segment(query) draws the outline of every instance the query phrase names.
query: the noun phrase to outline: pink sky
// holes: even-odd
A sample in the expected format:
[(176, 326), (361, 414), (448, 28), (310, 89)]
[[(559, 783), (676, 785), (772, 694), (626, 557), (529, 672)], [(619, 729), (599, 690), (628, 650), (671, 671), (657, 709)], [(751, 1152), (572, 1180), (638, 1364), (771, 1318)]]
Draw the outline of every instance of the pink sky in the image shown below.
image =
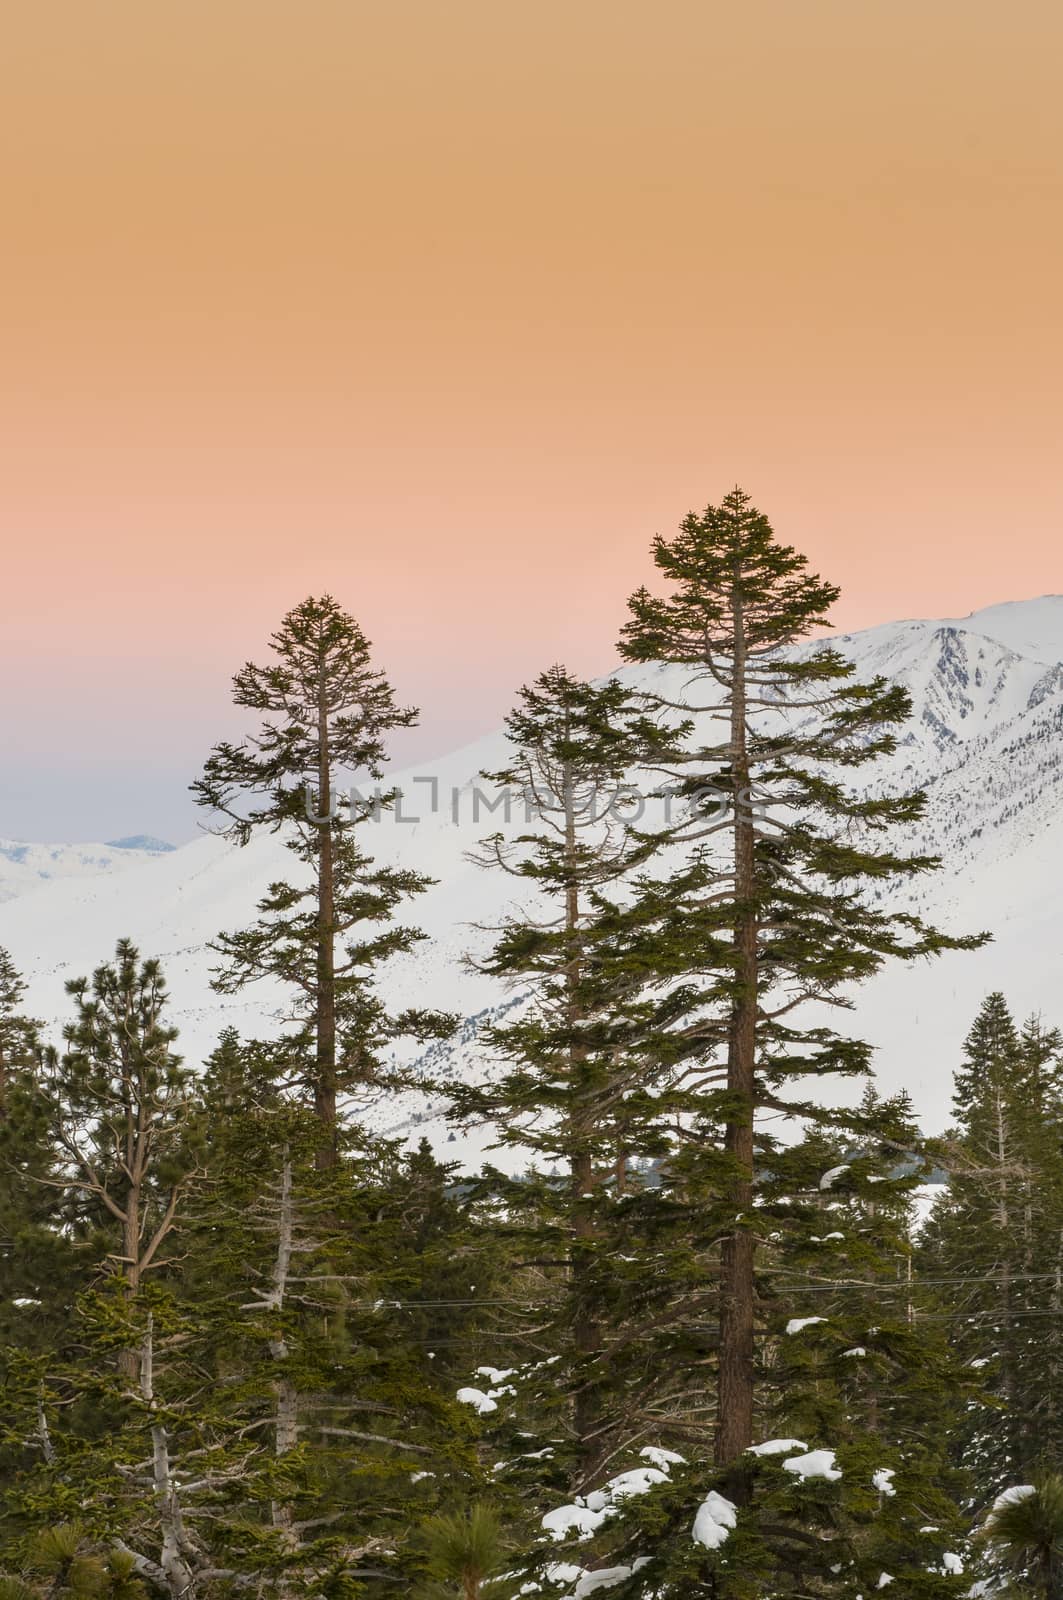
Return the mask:
[(942, 3), (767, 0), (742, 9), (689, 0), (503, 8), (481, 0), (371, 7), (341, 2), (155, 6), (112, 0), (87, 9), (44, 1), (13, 16), (6, 48), (0, 165), (7, 289), (0, 306), (4, 382), (0, 405), (0, 663), (6, 688), (1, 836), (83, 838), (145, 829), (185, 838), (196, 824), (183, 789), (212, 740), (229, 730), (228, 677), (299, 597), (327, 588), (356, 614), (424, 726), (406, 753), (439, 751), (499, 721), (520, 681), (558, 657), (587, 672), (609, 668), (627, 593), (646, 576), (649, 538), (738, 481), (845, 594), (837, 619), (847, 629), (902, 615), (960, 614), (992, 601), (1060, 589), (1063, 111), (1055, 82), (1063, 25), (1055, 4)]

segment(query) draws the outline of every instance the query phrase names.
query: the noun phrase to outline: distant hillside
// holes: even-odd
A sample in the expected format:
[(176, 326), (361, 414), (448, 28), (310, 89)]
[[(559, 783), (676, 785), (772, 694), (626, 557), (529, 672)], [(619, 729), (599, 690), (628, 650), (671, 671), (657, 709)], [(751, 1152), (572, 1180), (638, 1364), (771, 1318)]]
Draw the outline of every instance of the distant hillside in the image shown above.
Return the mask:
[(173, 846), (145, 835), (106, 843), (63, 844), (39, 843), (0, 839), (0, 904), (24, 896), (56, 881), (82, 880), (131, 870), (174, 850)]
[(149, 835), (140, 834), (126, 837), (108, 842), (108, 848), (126, 850), (142, 851), (152, 853), (165, 853), (173, 851), (176, 847), (168, 842)]
[[(880, 673), (909, 687), (915, 710), (896, 753), (868, 778), (874, 791), (926, 786), (929, 808), (912, 843), (941, 856), (945, 869), (913, 886), (908, 901), (952, 931), (993, 930), (995, 942), (984, 949), (885, 973), (858, 993), (851, 1026), (874, 1042), (883, 1087), (908, 1086), (927, 1126), (940, 1127), (948, 1117), (951, 1076), (965, 1031), (987, 990), (1003, 988), (1019, 1015), (1040, 1007), (1050, 1022), (1063, 1020), (1063, 596), (992, 606), (967, 618), (896, 622), (835, 639), (865, 678)], [(227, 1022), (248, 1033), (270, 1028), (281, 997), (262, 985), (230, 998), (211, 993), (209, 940), (220, 930), (243, 926), (270, 882), (292, 872), (294, 863), (277, 838), (261, 839), (240, 851), (209, 835), (177, 850), (160, 851), (150, 840), (117, 841), (113, 846), (0, 846), (0, 896), (18, 872), (36, 878), (32, 895), (9, 889), (0, 913), (0, 939), (30, 978), (32, 1010), (55, 1020), (66, 1014), (63, 980), (91, 970), (124, 933), (165, 962), (186, 1057), (201, 1059)], [(471, 845), (499, 825), (488, 813), (473, 819), (475, 776), (505, 764), (502, 731), (421, 768), (388, 777), (404, 792), (403, 813), (367, 826), (366, 847), (380, 858), (412, 864), (438, 881), (408, 913), (430, 936), (413, 957), (395, 961), (387, 980), (394, 999), (459, 1010), (466, 1020), (453, 1041), (433, 1049), (436, 1064), (455, 1072), (482, 1071), (479, 1029), (486, 1016), (521, 1001), (461, 964), (464, 950), (481, 948), (487, 936), (474, 925), (496, 922), (515, 893), (513, 880), (482, 872), (466, 859)], [(389, 1127), (427, 1134), (451, 1156), (474, 1157), (484, 1138), (447, 1129), (438, 1106), (415, 1097), (380, 1113)], [(663, 668), (626, 668), (623, 679), (681, 693), (686, 674)], [(431, 789), (426, 777), (438, 782), (438, 809), (431, 810)]]

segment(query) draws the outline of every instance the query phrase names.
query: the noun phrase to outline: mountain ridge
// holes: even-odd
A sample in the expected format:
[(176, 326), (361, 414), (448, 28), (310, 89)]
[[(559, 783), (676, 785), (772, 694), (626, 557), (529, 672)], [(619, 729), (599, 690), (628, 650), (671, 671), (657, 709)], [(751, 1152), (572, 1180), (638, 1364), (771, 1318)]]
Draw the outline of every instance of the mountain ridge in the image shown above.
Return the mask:
[[(969, 617), (899, 621), (831, 638), (864, 677), (881, 674), (906, 684), (914, 709), (893, 756), (875, 764), (868, 790), (927, 788), (925, 820), (898, 842), (942, 857), (943, 871), (913, 883), (904, 901), (953, 932), (992, 929), (996, 941), (981, 951), (946, 955), (932, 965), (888, 969), (857, 994), (852, 1025), (876, 1045), (878, 1072), (886, 1090), (908, 1086), (928, 1127), (947, 1121), (951, 1076), (964, 1034), (985, 991), (1002, 988), (1020, 1013), (1052, 1006), (1063, 966), (1063, 911), (1056, 886), (1063, 878), (1063, 595), (985, 607)], [(208, 834), (188, 845), (121, 866), (42, 884), (0, 906), (0, 939), (28, 978), (31, 1010), (50, 1021), (64, 1016), (63, 981), (93, 969), (124, 933), (164, 961), (186, 1056), (199, 1060), (226, 1024), (254, 1033), (273, 1028), (283, 997), (260, 986), (230, 998), (210, 993), (211, 937), (246, 924), (269, 881), (291, 872), (292, 861), (276, 838), (254, 841), (241, 851)], [(485, 813), (477, 819), (476, 773), (504, 765), (504, 733), (501, 729), (432, 762), (388, 777), (405, 792), (402, 819), (382, 817), (367, 848), (382, 859), (409, 862), (439, 881), (406, 915), (429, 935), (414, 957), (394, 962), (386, 986), (396, 1002), (444, 1006), (467, 1019), (455, 1043), (437, 1055), (450, 1071), (482, 1070), (472, 1019), (513, 1003), (503, 990), (461, 966), (461, 953), (487, 938), (476, 926), (498, 920), (512, 889), (468, 863), (467, 849), (499, 822)], [(425, 1131), (451, 1155), (476, 1160), (485, 1139), (446, 1128), (437, 1102), (415, 1100), (374, 1113), (388, 1127)], [(674, 692), (689, 670), (655, 666), (621, 668), (624, 681)]]

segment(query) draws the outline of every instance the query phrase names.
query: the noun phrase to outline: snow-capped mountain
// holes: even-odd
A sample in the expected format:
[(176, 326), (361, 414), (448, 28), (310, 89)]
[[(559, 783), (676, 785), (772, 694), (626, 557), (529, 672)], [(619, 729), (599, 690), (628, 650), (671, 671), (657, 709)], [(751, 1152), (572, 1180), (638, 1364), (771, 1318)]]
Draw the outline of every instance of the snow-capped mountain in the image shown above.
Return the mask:
[(144, 834), (103, 844), (40, 844), (0, 838), (0, 903), (16, 898), (56, 880), (82, 879), (108, 873), (124, 871), (150, 861), (160, 854), (172, 851), (173, 846)]
[[(835, 639), (864, 678), (880, 673), (908, 686), (914, 713), (894, 757), (877, 764), (872, 782), (880, 790), (924, 786), (930, 803), (913, 844), (942, 858), (944, 870), (916, 882), (908, 901), (951, 932), (992, 930), (992, 945), (910, 968), (892, 967), (858, 993), (851, 1026), (876, 1045), (879, 1078), (886, 1089), (907, 1085), (928, 1128), (940, 1127), (947, 1118), (952, 1074), (964, 1034), (985, 992), (1001, 987), (1021, 1017), (1034, 1009), (1063, 1022), (1063, 595), (990, 607), (967, 618), (895, 622)], [(209, 941), (218, 930), (242, 927), (267, 885), (294, 865), (278, 839), (257, 840), (243, 850), (206, 836), (171, 853), (123, 856), (121, 870), (59, 879), (0, 906), (0, 940), (29, 978), (31, 1010), (52, 1022), (65, 1014), (64, 980), (90, 971), (125, 933), (165, 964), (186, 1057), (200, 1059), (226, 1023), (261, 1033), (281, 998), (260, 988), (234, 998), (211, 994)], [(414, 864), (438, 881), (411, 913), (429, 937), (413, 957), (395, 962), (388, 983), (396, 1000), (456, 1009), (467, 1019), (447, 1051), (452, 1066), (475, 1069), (477, 1019), (514, 998), (461, 965), (461, 955), (487, 937), (476, 925), (497, 921), (512, 892), (512, 881), (483, 871), (466, 858), (476, 839), (500, 825), (477, 796), (477, 773), (503, 765), (505, 738), (500, 731), (424, 767), (393, 776), (404, 797), (400, 811), (373, 824), (373, 854)], [(437, 1106), (408, 1102), (391, 1110), (387, 1125), (429, 1132), (440, 1144), (449, 1138)], [(628, 668), (624, 679), (677, 689), (684, 677), (667, 668)], [(459, 1137), (445, 1152), (473, 1156), (482, 1139)]]

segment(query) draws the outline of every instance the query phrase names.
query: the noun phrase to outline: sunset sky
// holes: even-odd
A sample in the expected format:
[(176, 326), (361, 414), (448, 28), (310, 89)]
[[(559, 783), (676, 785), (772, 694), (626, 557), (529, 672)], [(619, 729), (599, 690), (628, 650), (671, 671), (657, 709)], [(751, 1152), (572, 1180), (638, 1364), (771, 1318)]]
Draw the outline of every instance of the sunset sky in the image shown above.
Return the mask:
[(423, 707), (422, 727), (402, 758), (443, 750), (497, 723), (520, 682), (557, 658), (587, 672), (609, 669), (627, 594), (648, 576), (648, 540), (737, 482), (845, 593), (837, 617), (846, 629), (900, 616), (961, 614), (989, 602), (1063, 589), (1060, 429), (1063, 376), (1063, 10), (1056, 0), (654, 0), (300, 0), (35, 0), (6, 8), (0, 64), (0, 214), (3, 220), (0, 653), (4, 684), (0, 837), (88, 839), (144, 830), (183, 840), (197, 827), (184, 789), (213, 739), (237, 727), (227, 705), (229, 676), (305, 593), (330, 591), (360, 619), (403, 698)]

